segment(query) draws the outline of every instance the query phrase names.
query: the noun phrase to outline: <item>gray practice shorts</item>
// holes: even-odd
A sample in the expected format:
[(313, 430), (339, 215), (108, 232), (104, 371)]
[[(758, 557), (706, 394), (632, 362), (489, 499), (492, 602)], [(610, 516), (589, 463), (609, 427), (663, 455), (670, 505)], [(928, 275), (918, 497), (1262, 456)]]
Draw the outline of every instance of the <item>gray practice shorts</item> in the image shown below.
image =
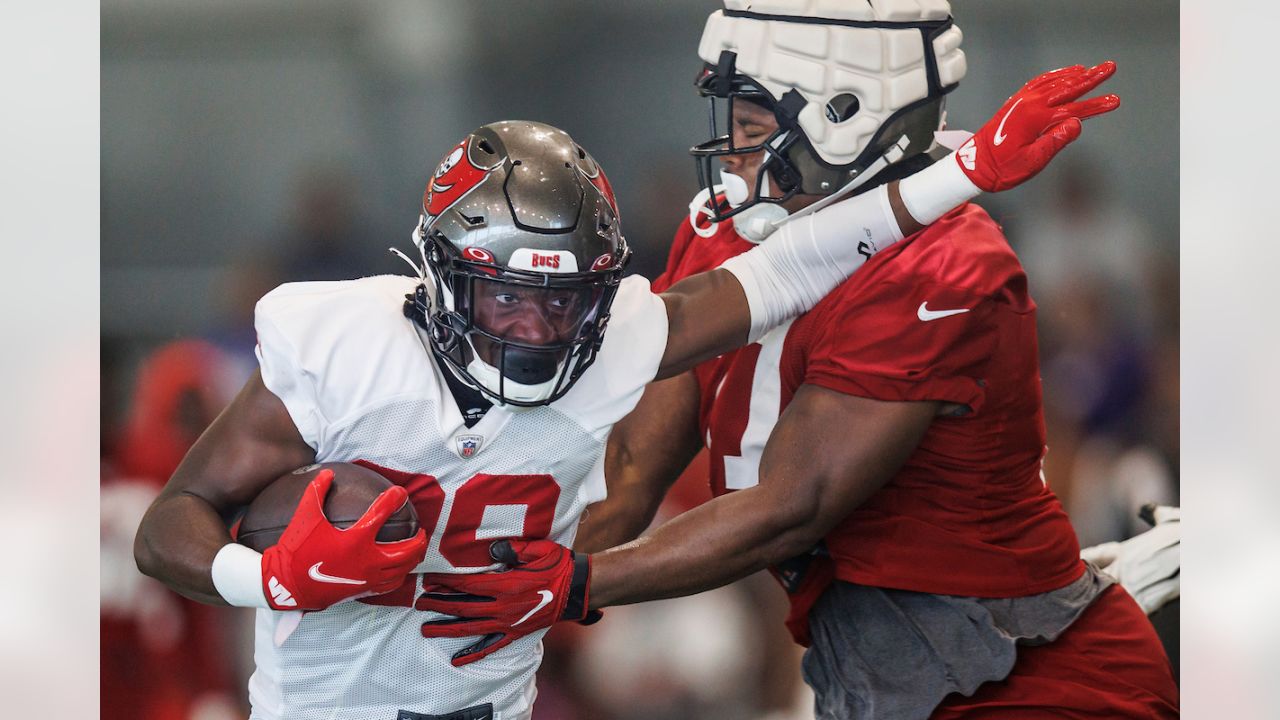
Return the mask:
[(819, 720), (925, 720), (947, 695), (956, 691), (968, 697), (984, 682), (1004, 679), (1014, 666), (1017, 644), (1042, 644), (1056, 639), (1113, 580), (1090, 566), (1080, 579), (1056, 591), (1020, 598), (995, 599), (948, 596), (868, 587), (837, 581), (824, 592), (809, 614), (812, 644), (803, 657), (803, 678), (816, 694), (815, 717)]

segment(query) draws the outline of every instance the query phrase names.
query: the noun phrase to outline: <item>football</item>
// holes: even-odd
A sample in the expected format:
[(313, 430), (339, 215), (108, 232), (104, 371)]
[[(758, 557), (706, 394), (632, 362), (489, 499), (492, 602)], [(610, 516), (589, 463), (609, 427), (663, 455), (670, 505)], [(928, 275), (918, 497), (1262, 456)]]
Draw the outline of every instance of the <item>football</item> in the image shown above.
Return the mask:
[[(320, 471), (330, 468), (335, 474), (323, 507), (326, 516), (334, 526), (345, 529), (355, 523), (381, 493), (393, 485), (390, 481), (374, 470), (352, 463), (332, 462), (305, 466), (280, 477), (260, 493), (250, 504), (240, 522), (236, 538), (239, 543), (261, 552), (277, 543), (297, 508), (303, 492)], [(413, 506), (407, 502), (384, 523), (376, 538), (380, 542), (390, 542), (409, 538), (417, 532), (418, 522)]]

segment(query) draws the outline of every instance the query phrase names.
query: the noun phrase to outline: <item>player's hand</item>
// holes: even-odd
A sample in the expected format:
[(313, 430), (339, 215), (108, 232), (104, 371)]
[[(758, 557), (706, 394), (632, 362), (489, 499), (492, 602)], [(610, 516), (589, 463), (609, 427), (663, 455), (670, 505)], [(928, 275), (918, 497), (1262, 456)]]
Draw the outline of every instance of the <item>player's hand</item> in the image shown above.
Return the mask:
[(1180, 596), (1180, 508), (1163, 506), (1154, 509), (1152, 520), (1155, 524), (1154, 528), (1122, 542), (1109, 542), (1082, 550), (1081, 555), (1117, 580), (1135, 599), (1147, 614), (1151, 614), (1167, 603)]
[(1017, 186), (1040, 172), (1060, 150), (1081, 135), (1081, 120), (1111, 111), (1119, 107), (1120, 97), (1110, 94), (1085, 100), (1077, 100), (1098, 86), (1115, 72), (1115, 62), (1108, 61), (1091, 68), (1077, 65), (1045, 73), (1030, 81), (1004, 103), (996, 115), (956, 151), (956, 159), (962, 170), (977, 187), (986, 192), (997, 192)]
[(455, 653), (451, 661), (454, 666), (466, 665), (499, 650), (517, 639), (560, 621), (595, 621), (600, 613), (588, 611), (590, 556), (574, 552), (549, 540), (500, 540), (491, 545), (490, 555), (511, 567), (504, 571), (469, 575), (423, 575), (424, 593), (416, 603), (417, 609), (442, 613), (453, 617), (422, 624), (422, 634), (426, 637), (480, 637), (476, 642)]
[(262, 572), (264, 593), (271, 607), (277, 610), (321, 610), (344, 600), (388, 592), (399, 586), (410, 571), (425, 556), (426, 536), (421, 527), (415, 536), (398, 542), (378, 543), (375, 538), (382, 526), (408, 499), (405, 489), (396, 485), (382, 493), (356, 523), (344, 530), (334, 526), (324, 515), (323, 503), (333, 480), (333, 471), (326, 470), (319, 473), (305, 490), (296, 511), (277, 544), (263, 552)]

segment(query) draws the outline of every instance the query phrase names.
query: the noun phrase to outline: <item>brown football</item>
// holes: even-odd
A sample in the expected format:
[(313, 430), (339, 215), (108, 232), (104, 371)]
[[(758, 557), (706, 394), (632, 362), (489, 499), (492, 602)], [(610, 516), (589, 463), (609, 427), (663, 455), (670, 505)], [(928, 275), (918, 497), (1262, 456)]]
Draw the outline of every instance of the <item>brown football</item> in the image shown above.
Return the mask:
[[(323, 507), (326, 516), (336, 527), (347, 528), (360, 518), (378, 496), (392, 485), (391, 481), (372, 469), (349, 463), (333, 462), (310, 465), (291, 472), (279, 478), (266, 488), (251, 502), (239, 524), (237, 541), (259, 552), (276, 544), (296, 510), (304, 490), (320, 471), (330, 468), (335, 474)], [(410, 537), (418, 531), (418, 521), (412, 505), (407, 502), (382, 525), (376, 539), (381, 542), (390, 542)]]

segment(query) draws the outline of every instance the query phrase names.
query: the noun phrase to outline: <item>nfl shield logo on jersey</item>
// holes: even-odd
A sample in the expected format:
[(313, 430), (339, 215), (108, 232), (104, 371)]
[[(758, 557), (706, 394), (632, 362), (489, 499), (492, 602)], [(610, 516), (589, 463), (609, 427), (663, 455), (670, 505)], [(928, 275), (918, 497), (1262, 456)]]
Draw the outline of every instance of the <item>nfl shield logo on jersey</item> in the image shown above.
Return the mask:
[(457, 437), (459, 455), (464, 458), (469, 458), (475, 455), (484, 437), (477, 435), (462, 435)]

